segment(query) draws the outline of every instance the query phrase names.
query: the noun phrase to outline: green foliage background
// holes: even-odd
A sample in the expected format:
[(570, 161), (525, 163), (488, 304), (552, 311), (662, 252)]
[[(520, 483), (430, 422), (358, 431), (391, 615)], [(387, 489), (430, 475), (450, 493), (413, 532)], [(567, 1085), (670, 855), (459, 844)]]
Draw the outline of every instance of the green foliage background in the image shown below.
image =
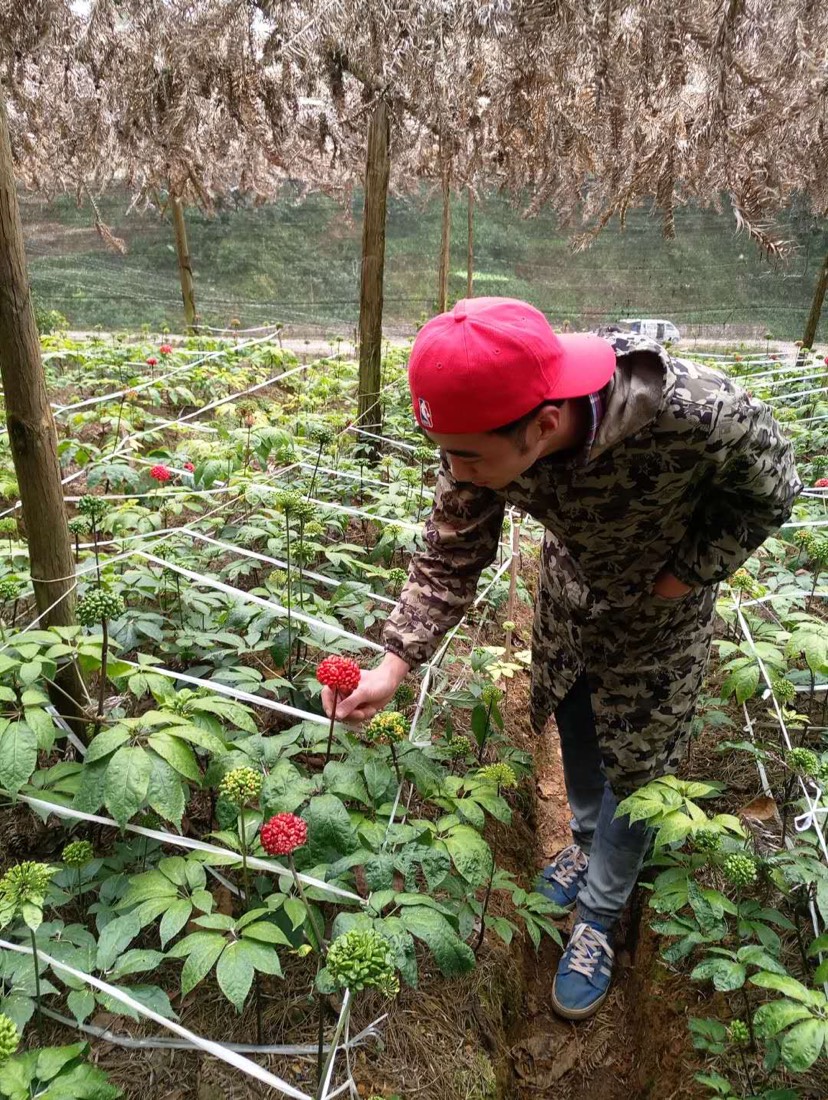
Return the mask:
[[(676, 212), (677, 239), (664, 242), (659, 217), (644, 209), (630, 212), (624, 231), (614, 222), (588, 251), (574, 255), (568, 242), (583, 226), (560, 227), (552, 211), (528, 220), (503, 196), (489, 195), (475, 207), (475, 294), (506, 294), (530, 299), (559, 324), (567, 318), (576, 329), (627, 316), (663, 316), (704, 335), (762, 335), (767, 328), (781, 339), (801, 336), (820, 262), (828, 247), (828, 226), (795, 207), (782, 218), (782, 236), (797, 242), (797, 251), (787, 265), (767, 262), (747, 237), (738, 233), (726, 202), (722, 214), (689, 206)], [(199, 313), (204, 322), (222, 327), (236, 317), (244, 327), (281, 320), (295, 331), (351, 336), (357, 315), (362, 196), (357, 193), (348, 209), (319, 194), (302, 198), (298, 189), (288, 187), (278, 202), (259, 206), (229, 200), (210, 217), (193, 208), (186, 213)], [(112, 192), (98, 200), (103, 219), (129, 248), (123, 257), (106, 247), (95, 231), (92, 212), (66, 196), (50, 203), (23, 195), (23, 211), (33, 286), (42, 310), (59, 309), (76, 328), (181, 327), (183, 323), (172, 226), (154, 210), (130, 210), (127, 194)], [(394, 198), (389, 204), (385, 317), (390, 332), (408, 333), (435, 306), (440, 228), (440, 197), (423, 193), (416, 198)], [(454, 200), (450, 295), (453, 299), (466, 294), (466, 198), (461, 195)]]

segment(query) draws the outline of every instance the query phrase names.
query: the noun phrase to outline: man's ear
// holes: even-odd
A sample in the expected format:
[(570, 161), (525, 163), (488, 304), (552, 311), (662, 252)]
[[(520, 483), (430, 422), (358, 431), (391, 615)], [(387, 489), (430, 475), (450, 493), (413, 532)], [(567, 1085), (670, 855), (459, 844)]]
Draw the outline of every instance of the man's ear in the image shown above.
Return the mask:
[(535, 421), (535, 428), (539, 442), (544, 441), (556, 434), (559, 429), (562, 410), (562, 407), (553, 405), (547, 405), (540, 410)]

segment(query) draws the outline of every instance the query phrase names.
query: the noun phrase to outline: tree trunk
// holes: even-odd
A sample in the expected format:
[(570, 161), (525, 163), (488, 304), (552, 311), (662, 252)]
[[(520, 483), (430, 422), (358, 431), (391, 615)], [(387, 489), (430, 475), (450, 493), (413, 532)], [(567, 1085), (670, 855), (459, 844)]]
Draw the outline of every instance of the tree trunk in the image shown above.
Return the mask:
[(387, 105), (381, 98), (376, 105), (368, 128), (364, 199), (361, 282), (360, 288), (358, 422), (365, 430), (378, 433), (381, 428), (381, 409), (380, 405), (383, 295), (387, 199), (390, 167), (389, 152), (390, 128)]
[(451, 234), (451, 161), (446, 161), (443, 166), (442, 183), (442, 196), (443, 200), (438, 292), (438, 312), (443, 313), (448, 309), (448, 292)]
[[(27, 533), (31, 577), (37, 606), (44, 627), (73, 625), (74, 619), (74, 587), (75, 567), (64, 505), (55, 425), (48, 398), (33, 303), (29, 283), (14, 176), (5, 100), (0, 92), (0, 362), (10, 446), (20, 492), (23, 522)], [(69, 664), (57, 677), (60, 690), (51, 689), (53, 705), (77, 727), (83, 710), (83, 691), (77, 666)]]
[(193, 275), (187, 237), (183, 203), (178, 197), (171, 196), (171, 207), (175, 236), (185, 320), (187, 330), (191, 333), (195, 331), (196, 314)]
[(803, 339), (803, 347), (812, 348), (815, 341), (822, 308), (828, 286), (828, 253), (823, 260), (804, 334)]
[(470, 186), (468, 189), (468, 236), (467, 259), (467, 285), (466, 294), (467, 298), (473, 297), (473, 272), (474, 250), (474, 194)]

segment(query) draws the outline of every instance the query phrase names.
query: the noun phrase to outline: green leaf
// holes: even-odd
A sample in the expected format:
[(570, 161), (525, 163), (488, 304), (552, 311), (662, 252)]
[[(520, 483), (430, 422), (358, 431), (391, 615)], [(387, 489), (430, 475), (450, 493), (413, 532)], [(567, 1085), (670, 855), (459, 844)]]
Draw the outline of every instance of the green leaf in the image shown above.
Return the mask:
[(804, 1072), (817, 1060), (828, 1035), (828, 1021), (812, 1019), (794, 1025), (781, 1041), (781, 1054), (784, 1064), (794, 1072)]
[(363, 777), (359, 769), (351, 765), (337, 761), (329, 761), (325, 766), (322, 775), (323, 785), (329, 792), (342, 798), (351, 799), (367, 805), (370, 801)]
[(655, 839), (654, 843), (657, 848), (684, 841), (693, 828), (693, 821), (683, 812), (676, 809), (662, 818), (660, 827)]
[(810, 1017), (810, 1009), (804, 1005), (786, 1000), (775, 1000), (762, 1005), (757, 1009), (753, 1020), (757, 1033), (765, 1038), (770, 1038), (793, 1023)]
[(826, 1001), (824, 994), (810, 990), (793, 978), (763, 971), (752, 976), (750, 980), (754, 984), (762, 988), (773, 989), (792, 999), (807, 1005), (819, 1007), (823, 1006)]
[(409, 906), (401, 910), (400, 919), (408, 932), (428, 946), (441, 972), (447, 977), (458, 975), (472, 970), (475, 964), (475, 957), (470, 947), (460, 939), (444, 915), (433, 909), (425, 907)]
[(279, 926), (269, 921), (257, 921), (243, 928), (241, 934), (244, 939), (250, 939), (264, 944), (292, 946), (291, 942)]
[(273, 946), (251, 939), (242, 939), (237, 945), (240, 954), (257, 970), (263, 973), (278, 977), (282, 977), (282, 970), (278, 954)]
[(369, 760), (365, 765), (363, 773), (368, 794), (370, 799), (374, 806), (379, 806), (391, 797), (396, 788), (396, 779), (394, 773), (390, 767), (380, 760)]
[(158, 967), (165, 958), (163, 952), (145, 949), (131, 949), (124, 953), (111, 970), (111, 979), (118, 980), (135, 973), (143, 972)]
[(106, 770), (105, 788), (105, 803), (113, 817), (120, 825), (124, 825), (145, 805), (152, 768), (150, 757), (143, 748), (120, 747), (112, 758)]
[(691, 973), (691, 979), (696, 980), (712, 979), (714, 987), (721, 992), (731, 991), (742, 987), (746, 979), (746, 972), (744, 967), (737, 963), (727, 959), (719, 958), (708, 958), (699, 964)]
[(101, 759), (112, 753), (131, 738), (131, 731), (123, 726), (114, 726), (98, 734), (91, 742), (84, 757), (84, 764), (87, 765)]
[(241, 1012), (250, 989), (254, 974), (254, 967), (247, 952), (243, 949), (240, 940), (228, 945), (219, 959), (216, 969), (216, 975), (219, 986), (227, 999)]
[(166, 732), (175, 737), (184, 739), (214, 755), (222, 755), (227, 752), (227, 747), (223, 741), (213, 733), (193, 724), (171, 726)]
[(475, 888), (487, 883), (492, 871), (492, 853), (485, 839), (474, 829), (467, 825), (457, 825), (442, 839), (459, 874)]
[(165, 912), (159, 927), (159, 934), (162, 947), (166, 946), (185, 926), (191, 915), (193, 908), (192, 903), (185, 899), (176, 899)]
[(84, 1055), (88, 1050), (88, 1043), (81, 1042), (61, 1047), (51, 1047), (41, 1049), (38, 1054), (35, 1073), (42, 1083), (50, 1081), (60, 1073), (63, 1068)]
[(170, 764), (154, 753), (148, 753), (151, 764), (151, 771), (147, 794), (147, 800), (151, 808), (166, 820), (171, 822), (180, 830), (186, 804), (186, 797), (182, 780)]
[(264, 813), (268, 816), (284, 812), (295, 812), (310, 796), (314, 789), (314, 784), (297, 770), (295, 766), (284, 760), (278, 762), (265, 778), (260, 800)]
[(184, 997), (208, 974), (227, 945), (225, 938), (220, 932), (201, 931), (191, 934), (174, 946), (168, 953), (169, 958), (186, 958), (181, 975), (181, 992)]
[(168, 878), (158, 870), (152, 870), (139, 875), (132, 879), (129, 883), (123, 897), (118, 903), (117, 908), (122, 909), (129, 908), (148, 900), (160, 897), (172, 899), (176, 896), (175, 888)]
[(323, 795), (311, 799), (302, 815), (308, 826), (308, 849), (312, 864), (334, 862), (342, 856), (355, 850), (358, 846), (356, 833), (344, 804), (335, 795)]
[(179, 773), (189, 780), (200, 784), (202, 775), (193, 749), (185, 742), (164, 732), (159, 732), (151, 735), (147, 739), (150, 747)]
[(102, 805), (104, 800), (105, 785), (108, 762), (104, 760), (91, 765), (85, 762), (80, 774), (78, 789), (72, 802), (74, 808), (87, 813), (96, 813)]
[(24, 707), (24, 716), (26, 724), (36, 733), (39, 751), (49, 752), (53, 747), (57, 731), (57, 728), (50, 714), (40, 707), (30, 707)]
[(140, 931), (140, 924), (136, 914), (131, 913), (120, 917), (115, 918), (106, 925), (99, 935), (96, 962), (96, 968), (104, 972), (109, 971), (114, 965), (116, 960)]
[(91, 989), (86, 988), (79, 990), (75, 990), (69, 993), (67, 997), (67, 1005), (78, 1023), (83, 1023), (94, 1012), (96, 1005), (96, 1001), (94, 993)]
[(0, 784), (11, 793), (16, 793), (23, 784), (27, 782), (37, 766), (38, 741), (35, 732), (24, 723), (12, 722), (0, 734)]

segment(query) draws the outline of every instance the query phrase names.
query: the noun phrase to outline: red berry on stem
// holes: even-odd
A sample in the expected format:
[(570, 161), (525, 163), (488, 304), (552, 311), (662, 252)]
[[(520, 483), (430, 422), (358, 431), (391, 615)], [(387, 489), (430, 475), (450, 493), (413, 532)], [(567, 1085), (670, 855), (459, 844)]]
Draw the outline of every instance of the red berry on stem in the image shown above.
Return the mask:
[(146, 360), (147, 365), (154, 367), (158, 363), (158, 359), (153, 356), (149, 356)]
[(152, 467), (149, 472), (151, 477), (158, 482), (166, 482), (170, 480), (172, 476), (171, 471), (164, 465), (160, 464)]
[(359, 685), (361, 672), (358, 663), (352, 659), (336, 655), (332, 655), (326, 658), (318, 665), (316, 675), (319, 682), (337, 693), (340, 698), (348, 697)]
[(303, 819), (291, 813), (281, 813), (272, 817), (262, 826), (260, 834), (262, 845), (266, 852), (273, 856), (290, 855), (298, 848), (303, 846), (307, 840), (307, 824)]
[(160, 346), (159, 351), (162, 355), (168, 355), (172, 353), (173, 349), (170, 344), (164, 344)]

